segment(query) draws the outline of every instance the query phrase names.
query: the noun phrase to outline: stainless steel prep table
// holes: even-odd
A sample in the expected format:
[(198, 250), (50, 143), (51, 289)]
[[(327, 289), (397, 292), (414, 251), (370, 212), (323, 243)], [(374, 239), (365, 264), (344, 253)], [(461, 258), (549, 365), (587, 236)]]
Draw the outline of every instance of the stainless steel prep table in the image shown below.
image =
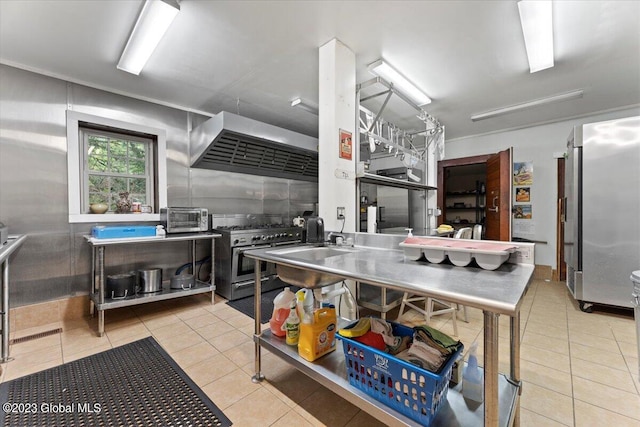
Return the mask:
[[(88, 235), (84, 236), (92, 247), (92, 278), (91, 311), (93, 315), (94, 306), (98, 313), (98, 336), (104, 336), (104, 311), (110, 309), (197, 294), (211, 292), (212, 304), (214, 303), (215, 290), (214, 253), (214, 238), (221, 237), (221, 234), (209, 233), (187, 233), (183, 234), (170, 234), (165, 237), (148, 237), (130, 238), (98, 239)], [(211, 280), (209, 284), (195, 280), (197, 285), (189, 289), (172, 290), (163, 284), (163, 290), (155, 293), (143, 294), (136, 295), (122, 299), (114, 299), (108, 300), (105, 296), (105, 247), (108, 246), (128, 244), (161, 243), (181, 241), (191, 241), (191, 256), (192, 270), (195, 276), (196, 266), (196, 240), (211, 240)], [(98, 271), (96, 273), (96, 263)]]
[(7, 241), (4, 245), (0, 245), (0, 264), (2, 267), (1, 298), (2, 302), (1, 311), (1, 321), (2, 333), (0, 362), (4, 363), (10, 360), (9, 353), (9, 336), (10, 332), (9, 319), (9, 258), (23, 243), (27, 235), (15, 235), (9, 236)]
[[(485, 400), (483, 405), (472, 407), (466, 404), (457, 387), (451, 390), (448, 397), (449, 408), (439, 412), (433, 422), (432, 426), (463, 425), (476, 425), (483, 420), (485, 426), (509, 425), (513, 422), (518, 423), (520, 382), (519, 371), (520, 345), (520, 307), (533, 275), (534, 265), (504, 263), (498, 270), (490, 271), (472, 267), (458, 267), (447, 264), (434, 264), (405, 260), (402, 251), (355, 246), (356, 251), (315, 261), (299, 259), (275, 253), (274, 249), (258, 249), (245, 252), (246, 257), (254, 258), (257, 266), (261, 260), (309, 271), (320, 272), (414, 294), (428, 296), (482, 309), (484, 316), (484, 344)], [(262, 380), (260, 353), (261, 346), (288, 361), (295, 367), (357, 406), (384, 422), (391, 424), (403, 423), (409, 425), (416, 425), (413, 421), (401, 414), (381, 404), (372, 398), (349, 385), (344, 364), (344, 357), (339, 347), (335, 352), (312, 363), (300, 358), (292, 347), (284, 344), (284, 340), (271, 336), (269, 329), (261, 333), (260, 318), (260, 275), (258, 267), (256, 271), (255, 313), (256, 371), (255, 381)], [(510, 316), (511, 362), (510, 377), (506, 378), (498, 373), (498, 317), (501, 313)]]

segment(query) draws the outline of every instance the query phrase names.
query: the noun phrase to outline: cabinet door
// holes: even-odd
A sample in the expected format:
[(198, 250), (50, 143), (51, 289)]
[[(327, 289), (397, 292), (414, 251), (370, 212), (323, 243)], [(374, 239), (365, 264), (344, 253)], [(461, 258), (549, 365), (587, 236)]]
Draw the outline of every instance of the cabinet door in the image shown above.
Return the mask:
[(486, 227), (485, 238), (488, 240), (494, 240), (509, 241), (511, 238), (511, 214), (510, 210), (511, 202), (511, 187), (512, 182), (511, 163), (511, 148), (491, 156), (487, 161), (486, 205), (485, 207)]

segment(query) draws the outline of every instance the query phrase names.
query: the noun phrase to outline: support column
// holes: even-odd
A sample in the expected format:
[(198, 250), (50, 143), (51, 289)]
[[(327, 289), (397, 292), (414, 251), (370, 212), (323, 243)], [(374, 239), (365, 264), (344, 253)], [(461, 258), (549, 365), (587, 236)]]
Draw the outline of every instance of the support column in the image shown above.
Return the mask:
[[(337, 207), (345, 207), (344, 232), (355, 232), (358, 218), (356, 210), (356, 134), (356, 78), (355, 55), (349, 48), (335, 38), (319, 48), (319, 215), (325, 222), (325, 229), (339, 231), (343, 228), (343, 222), (337, 218)], [(350, 134), (350, 141), (343, 141)]]

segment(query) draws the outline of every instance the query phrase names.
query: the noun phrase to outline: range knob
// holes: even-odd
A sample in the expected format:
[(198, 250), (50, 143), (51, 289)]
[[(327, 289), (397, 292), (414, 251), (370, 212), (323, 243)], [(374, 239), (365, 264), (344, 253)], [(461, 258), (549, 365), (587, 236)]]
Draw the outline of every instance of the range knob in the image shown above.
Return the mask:
[(264, 235), (262, 235), (261, 238), (261, 240), (265, 240), (268, 238)]
[(236, 244), (240, 243), (239, 242), (238, 238), (237, 240), (236, 238), (233, 243)]

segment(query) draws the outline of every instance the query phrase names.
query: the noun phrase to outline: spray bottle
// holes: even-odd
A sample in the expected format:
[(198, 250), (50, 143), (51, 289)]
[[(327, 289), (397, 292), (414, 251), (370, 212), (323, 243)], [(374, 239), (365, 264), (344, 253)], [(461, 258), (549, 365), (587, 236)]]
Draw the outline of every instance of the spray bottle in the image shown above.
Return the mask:
[(303, 323), (313, 323), (314, 309), (314, 300), (313, 291), (310, 289), (299, 289), (296, 293), (298, 308), (298, 315), (302, 320)]
[(484, 383), (483, 378), (483, 373), (478, 366), (477, 355), (477, 341), (474, 341), (470, 348), (466, 367), (463, 374), (462, 393), (465, 398), (478, 402), (483, 402)]
[(300, 319), (297, 313), (297, 303), (295, 299), (290, 302), (291, 303), (289, 315), (282, 327), (286, 334), (286, 344), (294, 346), (297, 346), (298, 344), (300, 333)]

